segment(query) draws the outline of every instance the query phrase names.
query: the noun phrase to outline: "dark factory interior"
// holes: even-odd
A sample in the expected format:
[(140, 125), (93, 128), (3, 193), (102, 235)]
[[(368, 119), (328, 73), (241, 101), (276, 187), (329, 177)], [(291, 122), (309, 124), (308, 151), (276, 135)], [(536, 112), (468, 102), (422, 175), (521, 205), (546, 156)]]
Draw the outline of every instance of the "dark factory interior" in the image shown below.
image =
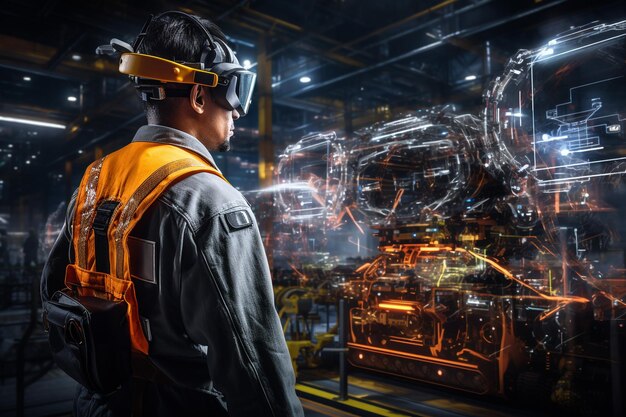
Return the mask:
[(95, 53), (114, 38), (131, 44), (149, 15), (174, 10), (209, 18), (223, 30), (241, 65), (257, 75), (249, 113), (236, 121), (229, 153), (213, 153), (216, 164), (231, 184), (243, 193), (255, 212), (271, 271), (275, 301), (296, 376), (296, 390), (307, 416), (623, 416), (626, 411), (626, 226), (622, 223), (626, 210), (626, 136), (626, 3), (622, 0), (391, 0), (386, 2), (346, 0), (217, 0), (147, 1), (3, 0), (0, 13), (0, 416), (71, 416), (76, 385), (53, 361), (43, 324), (39, 282), (47, 256), (64, 225), (68, 203), (89, 164), (129, 144), (138, 128), (147, 123), (144, 108), (132, 81), (118, 71), (118, 57)]

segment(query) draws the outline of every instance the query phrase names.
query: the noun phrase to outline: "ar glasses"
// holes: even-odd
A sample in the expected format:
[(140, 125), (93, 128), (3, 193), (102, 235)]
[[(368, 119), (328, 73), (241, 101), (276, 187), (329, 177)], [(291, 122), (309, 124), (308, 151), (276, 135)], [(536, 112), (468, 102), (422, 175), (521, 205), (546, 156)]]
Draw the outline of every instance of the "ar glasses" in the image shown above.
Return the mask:
[(189, 20), (205, 34), (206, 39), (201, 56), (201, 63), (178, 62), (151, 55), (136, 53), (143, 40), (152, 21), (152, 15), (148, 20), (132, 46), (116, 39), (112, 40), (110, 44), (97, 48), (98, 53), (112, 54), (118, 52), (122, 52), (119, 68), (120, 72), (129, 75), (141, 93), (144, 100), (163, 100), (167, 95), (180, 96), (165, 89), (167, 83), (188, 84), (197, 84), (209, 87), (215, 103), (229, 111), (236, 110), (243, 116), (248, 112), (255, 84), (256, 74), (242, 67), (231, 49), (220, 38), (213, 39), (210, 33), (197, 18), (182, 12), (173, 11), (163, 13), (157, 17), (167, 14), (173, 14), (182, 16)]
[[(237, 63), (220, 63), (215, 65), (209, 71), (195, 68), (189, 65), (150, 55), (126, 52), (121, 55), (119, 67), (120, 72), (131, 76), (139, 88), (154, 88), (155, 84), (146, 81), (151, 80), (157, 80), (163, 83), (198, 84), (211, 88), (212, 96), (217, 104), (229, 111), (236, 110), (243, 116), (248, 112), (255, 84), (256, 74), (243, 68)], [(163, 99), (168, 94), (164, 91), (157, 97), (153, 94), (148, 96), (152, 99)]]

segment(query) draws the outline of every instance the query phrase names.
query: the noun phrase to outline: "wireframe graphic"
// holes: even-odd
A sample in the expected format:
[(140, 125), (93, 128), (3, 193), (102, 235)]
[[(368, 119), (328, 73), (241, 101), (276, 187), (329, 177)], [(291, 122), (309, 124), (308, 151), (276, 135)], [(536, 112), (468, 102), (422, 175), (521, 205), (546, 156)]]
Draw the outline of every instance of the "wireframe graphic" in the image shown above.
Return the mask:
[[(623, 130), (626, 111), (626, 21), (610, 25), (594, 25), (569, 31), (536, 50), (518, 52), (485, 93), (485, 118), (456, 114), (451, 107), (429, 109), (371, 126), (342, 141), (341, 153), (312, 158), (319, 161), (341, 160), (346, 173), (336, 182), (343, 198), (331, 200), (334, 228), (355, 222), (363, 234), (367, 225), (378, 240), (378, 253), (335, 284), (350, 303), (349, 361), (356, 366), (480, 394), (514, 395), (526, 399), (551, 401), (572, 410), (589, 405), (601, 415), (606, 414), (617, 394), (606, 387), (623, 387), (626, 368), (622, 353), (626, 342), (626, 141)], [(291, 146), (282, 158), (293, 160), (300, 152)]]
[(515, 177), (531, 176), (540, 188), (536, 191), (550, 194), (557, 191), (569, 190), (574, 184), (586, 182), (593, 178), (623, 174), (622, 164), (626, 148), (625, 135), (626, 102), (623, 97), (626, 80), (626, 64), (622, 58), (626, 49), (626, 37), (624, 21), (609, 25), (604, 24), (577, 29), (549, 41), (547, 45), (532, 51), (521, 51), (511, 60), (502, 76), (496, 78), (485, 94), (486, 106), (486, 137), (500, 148), (503, 163), (511, 166)]
[(365, 215), (369, 223), (376, 226), (428, 220), (438, 216), (450, 216), (461, 205), (463, 198), (477, 191), (468, 189), (479, 184), (479, 177), (484, 174), (481, 169), (475, 169), (478, 154), (481, 126), (479, 120), (469, 115), (451, 115), (434, 111), (430, 113), (425, 112), (390, 122), (378, 124), (356, 133), (358, 138), (350, 150), (350, 156), (355, 162), (354, 177), (356, 208)]
[(276, 184), (277, 200), (286, 222), (304, 222), (313, 223), (323, 226), (328, 222), (333, 223), (339, 214), (345, 193), (347, 168), (342, 141), (334, 132), (323, 134), (314, 134), (304, 137), (297, 143), (286, 148), (278, 163)]

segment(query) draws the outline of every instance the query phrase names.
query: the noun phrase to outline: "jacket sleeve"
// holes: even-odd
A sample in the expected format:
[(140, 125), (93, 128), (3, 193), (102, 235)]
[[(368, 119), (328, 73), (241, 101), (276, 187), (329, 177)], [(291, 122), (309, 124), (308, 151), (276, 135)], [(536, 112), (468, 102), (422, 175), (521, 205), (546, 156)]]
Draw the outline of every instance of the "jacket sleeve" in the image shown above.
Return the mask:
[(197, 268), (201, 273), (181, 278), (181, 306), (184, 324), (189, 335), (194, 342), (208, 346), (207, 354), (209, 371), (216, 388), (223, 393), (231, 416), (272, 416), (276, 417), (303, 416), (302, 406), (295, 393), (295, 378), (279, 318), (275, 310), (269, 268), (257, 225), (249, 206), (240, 205), (223, 211), (205, 222), (193, 239), (198, 256), (197, 262), (202, 263), (204, 268)]
[(41, 295), (42, 301), (48, 301), (55, 291), (59, 290), (65, 287), (65, 271), (68, 264), (72, 262), (73, 256), (73, 252), (71, 242), (71, 227), (77, 192), (75, 192), (72, 197), (66, 214), (66, 218), (61, 232), (58, 236), (49, 254), (43, 269), (40, 284)]

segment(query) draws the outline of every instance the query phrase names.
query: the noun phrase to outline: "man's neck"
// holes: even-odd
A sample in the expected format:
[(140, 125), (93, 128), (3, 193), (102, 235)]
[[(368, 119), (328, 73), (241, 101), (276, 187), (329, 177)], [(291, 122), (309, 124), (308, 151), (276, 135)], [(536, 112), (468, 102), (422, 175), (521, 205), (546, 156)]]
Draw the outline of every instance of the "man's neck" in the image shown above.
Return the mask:
[(148, 117), (148, 124), (154, 125), (158, 125), (173, 128), (179, 130), (188, 134), (198, 139), (198, 131), (187, 123), (183, 123), (170, 120), (166, 120)]

